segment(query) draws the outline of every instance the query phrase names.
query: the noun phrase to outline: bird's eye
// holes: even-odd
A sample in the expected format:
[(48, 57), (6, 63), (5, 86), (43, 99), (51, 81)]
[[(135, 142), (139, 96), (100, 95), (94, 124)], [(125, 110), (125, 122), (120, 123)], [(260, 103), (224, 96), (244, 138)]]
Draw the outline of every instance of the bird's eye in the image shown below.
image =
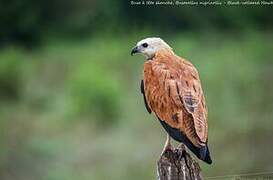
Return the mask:
[(147, 43), (143, 43), (142, 45), (144, 48), (148, 47), (148, 44)]

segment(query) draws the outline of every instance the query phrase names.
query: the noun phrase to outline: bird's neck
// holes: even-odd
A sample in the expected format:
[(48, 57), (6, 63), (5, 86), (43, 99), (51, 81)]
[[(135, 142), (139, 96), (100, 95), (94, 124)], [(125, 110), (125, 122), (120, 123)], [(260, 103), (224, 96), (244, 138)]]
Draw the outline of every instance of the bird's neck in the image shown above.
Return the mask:
[(172, 50), (173, 49), (166, 48), (165, 49), (161, 49), (155, 53), (154, 58), (159, 59), (163, 59), (170, 58), (176, 55), (175, 54)]

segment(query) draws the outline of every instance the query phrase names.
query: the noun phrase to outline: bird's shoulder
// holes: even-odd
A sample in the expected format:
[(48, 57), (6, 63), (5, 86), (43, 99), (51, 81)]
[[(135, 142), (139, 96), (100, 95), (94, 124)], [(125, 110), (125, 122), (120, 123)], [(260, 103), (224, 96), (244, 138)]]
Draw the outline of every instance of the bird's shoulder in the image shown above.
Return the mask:
[(153, 73), (153, 75), (159, 75), (159, 76), (165, 73), (171, 74), (172, 76), (170, 77), (175, 78), (178, 80), (183, 79), (193, 80), (196, 81), (200, 81), (198, 72), (194, 65), (189, 61), (185, 59), (174, 54), (164, 54), (160, 53), (162, 54), (157, 54), (153, 59), (145, 62), (144, 67), (144, 73), (147, 72)]

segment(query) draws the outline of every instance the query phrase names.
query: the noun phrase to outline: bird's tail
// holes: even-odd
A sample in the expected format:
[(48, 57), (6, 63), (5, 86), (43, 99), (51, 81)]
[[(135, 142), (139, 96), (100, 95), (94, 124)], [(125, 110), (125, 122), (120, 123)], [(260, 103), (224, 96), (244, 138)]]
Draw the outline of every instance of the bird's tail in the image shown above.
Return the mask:
[(201, 160), (209, 164), (212, 164), (212, 161), (210, 155), (209, 149), (206, 143), (204, 146), (198, 147), (194, 146), (188, 139), (187, 141), (182, 142)]
[(174, 128), (170, 126), (164, 121), (158, 118), (160, 122), (164, 128), (172, 138), (179, 142), (181, 142), (187, 146), (199, 159), (204, 161), (205, 162), (209, 164), (212, 164), (212, 160), (211, 159), (209, 150), (207, 144), (204, 144), (206, 145), (200, 147), (196, 147), (187, 137), (187, 136), (178, 129)]
[(205, 146), (201, 146), (201, 148), (199, 148), (199, 155), (197, 155), (199, 159), (200, 159), (204, 161), (209, 164), (212, 164), (212, 161), (210, 155), (209, 149), (207, 145), (207, 143)]

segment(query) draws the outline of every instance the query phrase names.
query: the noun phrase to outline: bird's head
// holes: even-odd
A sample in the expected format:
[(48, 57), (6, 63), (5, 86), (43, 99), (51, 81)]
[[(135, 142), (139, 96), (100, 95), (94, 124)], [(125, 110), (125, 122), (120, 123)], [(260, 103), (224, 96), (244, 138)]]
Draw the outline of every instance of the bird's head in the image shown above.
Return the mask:
[(160, 38), (156, 37), (152, 37), (150, 38), (146, 38), (138, 42), (136, 46), (132, 49), (131, 54), (132, 55), (136, 53), (140, 53), (144, 55), (147, 59), (150, 59), (154, 57), (157, 52), (163, 49), (170, 50), (172, 50), (170, 46)]

